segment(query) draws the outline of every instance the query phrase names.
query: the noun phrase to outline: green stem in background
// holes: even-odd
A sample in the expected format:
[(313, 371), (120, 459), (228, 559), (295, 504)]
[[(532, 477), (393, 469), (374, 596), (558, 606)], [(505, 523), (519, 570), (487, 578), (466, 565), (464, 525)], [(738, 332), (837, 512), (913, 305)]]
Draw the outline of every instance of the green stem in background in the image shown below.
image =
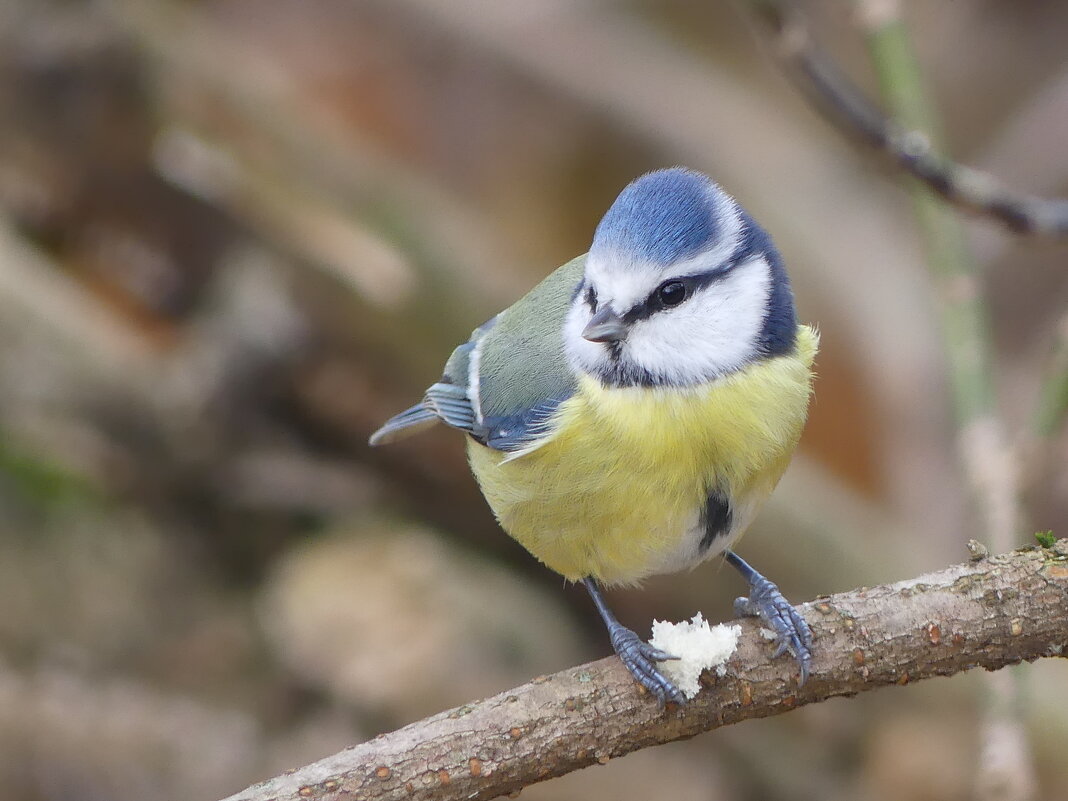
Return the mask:
[(1068, 413), (1068, 314), (1060, 320), (1056, 331), (1052, 357), (1048, 365), (1045, 379), (1042, 383), (1033, 425), (1033, 433), (1042, 440), (1052, 440)]
[[(993, 412), (994, 402), (986, 307), (963, 227), (954, 211), (923, 185), (913, 181), (910, 187), (915, 215), (921, 230), (928, 263), (938, 284), (942, 322), (948, 355), (953, 401), (959, 427), (963, 429), (981, 417)], [(861, 2), (857, 5), (861, 11), (870, 54), (879, 80), (882, 93), (891, 113), (904, 130), (915, 132), (906, 135), (916, 141), (905, 143), (909, 147), (925, 148), (938, 147), (940, 136), (938, 117), (924, 91), (919, 67), (905, 25), (896, 13), (895, 3)]]
[[(956, 214), (924, 185), (912, 182), (910, 189), (929, 267), (937, 286), (957, 432), (966, 477), (990, 545), (997, 550), (1007, 550), (1017, 543), (1021, 524), (1019, 467), (996, 409), (987, 308), (979, 276), (967, 243), (964, 228)], [(926, 96), (919, 65), (896, 0), (858, 0), (857, 9), (885, 101), (897, 124), (905, 147), (927, 150), (938, 141), (940, 128), (937, 114)]]

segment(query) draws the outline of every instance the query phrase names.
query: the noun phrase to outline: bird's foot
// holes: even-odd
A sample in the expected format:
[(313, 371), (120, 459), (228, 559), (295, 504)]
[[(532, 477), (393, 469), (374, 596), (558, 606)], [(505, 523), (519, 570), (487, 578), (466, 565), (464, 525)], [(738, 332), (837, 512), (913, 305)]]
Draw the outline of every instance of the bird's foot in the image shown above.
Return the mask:
[(654, 662), (676, 659), (677, 658), (641, 640), (636, 633), (618, 623), (608, 627), (612, 645), (616, 653), (635, 679), (652, 694), (656, 697), (662, 707), (669, 701), (683, 706), (686, 701), (681, 691), (655, 667)]
[(812, 635), (810, 627), (798, 611), (783, 595), (776, 584), (756, 572), (750, 581), (750, 596), (736, 599), (734, 603), (735, 613), (739, 616), (758, 616), (774, 633), (777, 646), (773, 659), (788, 651), (797, 661), (800, 669), (799, 686), (804, 684), (809, 674), (812, 656)]

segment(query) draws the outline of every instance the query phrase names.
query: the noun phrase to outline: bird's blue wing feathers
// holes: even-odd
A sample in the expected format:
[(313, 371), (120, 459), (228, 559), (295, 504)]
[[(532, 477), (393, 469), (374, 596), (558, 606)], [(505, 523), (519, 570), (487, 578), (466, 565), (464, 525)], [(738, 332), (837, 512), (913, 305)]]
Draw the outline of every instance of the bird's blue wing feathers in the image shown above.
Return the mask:
[[(447, 362), (442, 379), (428, 389), (422, 402), (389, 420), (371, 438), (372, 445), (394, 441), (439, 420), (468, 434), (489, 447), (511, 454), (529, 447), (550, 433), (551, 419), (558, 406), (575, 392), (576, 380), (564, 354), (563, 327), (569, 305), (583, 274), (584, 257), (579, 257), (555, 271), (515, 304), (475, 330), (469, 340), (455, 349)], [(477, 370), (471, 371), (472, 358), (477, 358)]]
[(484, 439), (478, 438), (485, 444), (494, 449), (510, 453), (525, 449), (551, 433), (551, 420), (562, 399), (547, 399), (540, 404), (520, 414), (495, 417), (487, 420), (484, 428), (486, 432)]
[(467, 387), (440, 382), (433, 385), (428, 389), (422, 405), (430, 409), (433, 413), (449, 426), (472, 433), (477, 430), (475, 412), (467, 393)]

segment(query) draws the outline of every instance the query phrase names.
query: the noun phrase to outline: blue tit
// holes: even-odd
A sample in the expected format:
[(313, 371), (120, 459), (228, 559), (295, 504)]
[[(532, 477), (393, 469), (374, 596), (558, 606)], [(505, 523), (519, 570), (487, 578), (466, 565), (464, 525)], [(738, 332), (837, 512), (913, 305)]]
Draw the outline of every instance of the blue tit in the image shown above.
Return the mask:
[(553, 571), (585, 585), (608, 629), (612, 645), (633, 676), (661, 702), (685, 700), (654, 663), (673, 657), (647, 644), (619, 622), (604, 601), (599, 585), (633, 584), (650, 575), (675, 572), (721, 554), (748, 580), (749, 596), (736, 600), (736, 612), (760, 616), (777, 637), (777, 657), (789, 651), (799, 664), (802, 683), (811, 661), (811, 634), (806, 622), (775, 586), (731, 550), (780, 479), (798, 442), (807, 415), (818, 336), (812, 328), (798, 323), (788, 275), (767, 233), (721, 188), (701, 173), (674, 167), (641, 176), (623, 190), (598, 225), (588, 253), (561, 266), (516, 303), (481, 326), (449, 358), (441, 380), (429, 387), (422, 402), (391, 419), (369, 439), (372, 445), (389, 442), (438, 420), (465, 433), (471, 469), (502, 528)]

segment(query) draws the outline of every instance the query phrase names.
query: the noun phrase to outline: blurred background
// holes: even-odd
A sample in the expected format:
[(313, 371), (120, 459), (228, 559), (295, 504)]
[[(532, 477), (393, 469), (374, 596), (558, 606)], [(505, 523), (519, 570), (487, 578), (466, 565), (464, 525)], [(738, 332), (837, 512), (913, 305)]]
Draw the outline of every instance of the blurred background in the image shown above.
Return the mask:
[[(934, 295), (902, 182), (816, 115), (785, 79), (742, 5), (690, 1), (500, 0), (5, 0), (0, 9), (0, 798), (27, 801), (213, 799), (423, 716), (611, 652), (582, 588), (566, 587), (498, 530), (466, 469), (460, 437), (442, 430), (372, 453), (365, 438), (382, 420), (415, 401), (458, 341), (556, 266), (587, 249), (595, 224), (622, 187), (643, 170), (681, 163), (712, 174), (771, 231), (792, 272), (801, 316), (823, 331), (816, 399), (798, 458), (740, 550), (795, 600), (909, 576), (966, 559), (965, 541), (977, 533), (959, 474)], [(819, 705), (644, 752), (523, 791), (530, 799), (968, 799), (979, 759), (982, 678), (971, 674)], [(1068, 3), (977, 1), (903, 4), (953, 154), (1027, 192), (1068, 194)], [(968, 221), (969, 241), (990, 294), (1001, 407), (1013, 431), (1024, 431), (1068, 292), (1065, 244), (1013, 238), (988, 221)], [(1042, 798), (1068, 798), (1068, 665), (1050, 660), (1027, 667), (1024, 711)], [(621, 619), (644, 634), (652, 618), (726, 617), (744, 587), (734, 574), (713, 565), (610, 596)], [(875, 90), (851, 1), (825, 0), (804, 5), (818, 39), (863, 87)], [(1033, 529), (1068, 532), (1068, 443), (1062, 435), (1052, 468), (1028, 482), (1026, 544)]]

